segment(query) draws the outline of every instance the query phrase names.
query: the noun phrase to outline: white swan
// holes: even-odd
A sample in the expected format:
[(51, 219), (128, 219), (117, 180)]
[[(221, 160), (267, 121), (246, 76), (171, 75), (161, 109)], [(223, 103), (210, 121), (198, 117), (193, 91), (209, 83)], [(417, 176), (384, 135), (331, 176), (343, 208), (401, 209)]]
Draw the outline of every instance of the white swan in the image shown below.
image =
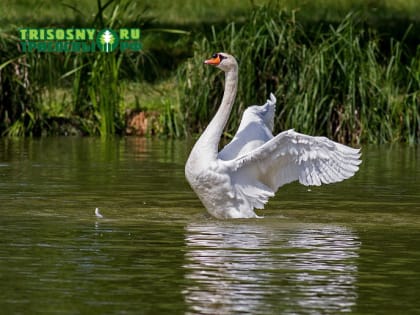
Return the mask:
[(314, 137), (298, 133), (291, 129), (272, 136), (276, 99), (272, 93), (265, 105), (248, 107), (244, 112), (238, 131), (230, 143), (218, 153), (218, 147), (221, 136), (228, 119), (236, 95), (238, 76), (238, 66), (234, 57), (226, 53), (217, 53), (204, 62), (225, 71), (225, 88), (222, 102), (216, 114), (194, 146), (187, 161), (185, 168), (186, 178), (210, 214), (218, 219), (235, 218), (256, 218), (254, 208), (262, 209), (269, 198), (273, 196), (279, 187), (296, 180), (305, 185), (318, 185), (338, 182), (353, 176), (361, 162), (359, 150), (332, 141), (324, 137)]

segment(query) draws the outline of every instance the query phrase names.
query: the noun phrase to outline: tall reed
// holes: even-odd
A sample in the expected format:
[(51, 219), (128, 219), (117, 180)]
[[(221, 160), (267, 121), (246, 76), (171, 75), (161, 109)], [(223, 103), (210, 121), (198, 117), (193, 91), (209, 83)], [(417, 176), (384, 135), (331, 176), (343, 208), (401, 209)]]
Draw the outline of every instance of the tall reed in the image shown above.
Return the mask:
[[(122, 129), (122, 121), (119, 108), (121, 99), (121, 90), (119, 80), (119, 73), (121, 62), (123, 55), (119, 52), (116, 51), (108, 53), (104, 53), (80, 54), (74, 57), (68, 55), (68, 61), (73, 63), (74, 69), (64, 75), (65, 76), (73, 75), (73, 112), (88, 122), (99, 122), (99, 127), (85, 126), (84, 131), (90, 134), (94, 134), (98, 133), (104, 136), (111, 135)], [(92, 26), (98, 29), (108, 28), (112, 28), (120, 13), (120, 8), (119, 1), (111, 0), (103, 5), (101, 0), (97, 0), (98, 10), (93, 22)], [(110, 15), (104, 15), (106, 11)], [(112, 16), (108, 20), (106, 16)]]
[[(0, 134), (14, 136), (32, 135), (37, 136), (50, 133), (59, 133), (64, 129), (70, 129), (89, 135), (108, 135), (123, 131), (122, 111), (120, 107), (122, 90), (121, 85), (121, 78), (143, 78), (144, 69), (143, 65), (147, 65), (148, 72), (156, 76), (154, 66), (146, 52), (123, 52), (117, 51), (110, 53), (41, 53), (37, 52), (23, 53), (19, 50), (19, 38), (15, 35), (17, 30), (13, 29), (8, 32), (0, 33)], [(98, 29), (127, 27), (126, 20), (139, 28), (145, 22), (141, 17), (144, 11), (139, 2), (127, 0), (110, 0), (105, 2), (97, 0), (97, 11), (92, 20), (88, 15), (79, 18), (83, 21), (85, 27), (92, 27)], [(71, 96), (71, 106), (56, 103), (63, 102), (67, 104), (67, 100), (47, 99), (59, 89), (68, 90), (70, 86), (73, 90), (68, 92)], [(78, 14), (83, 15), (82, 11), (73, 6), (68, 6)], [(59, 110), (50, 111), (52, 106)], [(63, 122), (67, 127), (63, 128)]]
[[(123, 89), (121, 85), (123, 73), (130, 77), (141, 80), (148, 76), (156, 76), (156, 69), (154, 59), (145, 51), (133, 52), (117, 50), (109, 53), (81, 54), (74, 57), (69, 55), (68, 62), (73, 64), (73, 69), (63, 76), (73, 76), (73, 95), (74, 113), (81, 118), (81, 127), (86, 134), (99, 134), (103, 136), (111, 135), (123, 132), (123, 123), (121, 105)], [(104, 3), (100, 0), (97, 0), (97, 12), (91, 26), (97, 29), (127, 27), (122, 23), (124, 19), (137, 22), (136, 28), (146, 22), (140, 18), (145, 9), (137, 8), (137, 1), (110, 0)], [(144, 64), (149, 71), (144, 71)]]
[(307, 31), (297, 22), (293, 12), (287, 12), (271, 6), (263, 6), (252, 14), (247, 23), (239, 27), (233, 22), (220, 32), (213, 29), (212, 35), (195, 42), (194, 56), (177, 72), (181, 98), (180, 103), (182, 113), (190, 133), (200, 132), (215, 113), (221, 100), (223, 76), (217, 70), (203, 66), (202, 61), (214, 52), (223, 51), (232, 53), (238, 58), (240, 67), (238, 97), (226, 131), (227, 136), (232, 135), (238, 126), (243, 109), (248, 105), (262, 103), (271, 91), (277, 95), (276, 131), (291, 128), (314, 135), (325, 135), (343, 142), (372, 142), (379, 143), (391, 141), (415, 142), (420, 139), (419, 100), (420, 83), (418, 79), (419, 55), (411, 56), (407, 54), (403, 43), (391, 39), (389, 53), (383, 53), (380, 48), (381, 37), (358, 21), (362, 19), (356, 14), (349, 14), (338, 26)]

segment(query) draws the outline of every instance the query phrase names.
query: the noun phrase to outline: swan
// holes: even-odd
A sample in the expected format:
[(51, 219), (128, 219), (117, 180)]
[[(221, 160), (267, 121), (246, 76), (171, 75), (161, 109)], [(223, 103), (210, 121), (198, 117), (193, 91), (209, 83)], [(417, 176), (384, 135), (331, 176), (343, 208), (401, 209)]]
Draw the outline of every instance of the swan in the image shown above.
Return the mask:
[(297, 180), (305, 186), (335, 183), (351, 177), (359, 170), (360, 158), (360, 150), (337, 143), (324, 137), (315, 137), (296, 132), (292, 129), (284, 131), (273, 137), (272, 133), (274, 121), (276, 99), (272, 92), (266, 103), (260, 106), (256, 105), (248, 107), (244, 112), (237, 132), (231, 141), (219, 152), (218, 148), (222, 133), (230, 114), (236, 96), (238, 79), (238, 64), (232, 55), (220, 51), (204, 62), (225, 72), (224, 92), (221, 104), (215, 115), (193, 147), (185, 166), (185, 176), (190, 185), (210, 214), (219, 219), (242, 218), (259, 218), (253, 209), (263, 209), (269, 198), (274, 196), (279, 187)]

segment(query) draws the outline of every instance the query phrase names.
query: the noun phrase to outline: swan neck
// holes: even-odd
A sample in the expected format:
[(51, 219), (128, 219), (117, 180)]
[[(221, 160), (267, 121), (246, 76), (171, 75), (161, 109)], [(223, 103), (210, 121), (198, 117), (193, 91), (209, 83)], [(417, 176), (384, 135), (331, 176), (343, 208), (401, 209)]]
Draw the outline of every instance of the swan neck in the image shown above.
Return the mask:
[(211, 152), (202, 152), (213, 159), (217, 158), (219, 144), (221, 136), (229, 118), (232, 107), (236, 96), (237, 88), (238, 76), (237, 69), (235, 66), (232, 70), (225, 72), (225, 79), (224, 92), (221, 104), (218, 110), (213, 118), (200, 138), (197, 144), (205, 151), (209, 150)]
[(218, 145), (220, 138), (229, 118), (232, 107), (235, 100), (236, 95), (237, 91), (237, 77), (238, 77), (236, 68), (233, 70), (225, 73), (225, 81), (224, 92), (221, 104), (215, 116), (212, 120), (209, 126), (215, 123), (215, 127), (214, 127), (219, 135), (217, 141), (217, 145)]

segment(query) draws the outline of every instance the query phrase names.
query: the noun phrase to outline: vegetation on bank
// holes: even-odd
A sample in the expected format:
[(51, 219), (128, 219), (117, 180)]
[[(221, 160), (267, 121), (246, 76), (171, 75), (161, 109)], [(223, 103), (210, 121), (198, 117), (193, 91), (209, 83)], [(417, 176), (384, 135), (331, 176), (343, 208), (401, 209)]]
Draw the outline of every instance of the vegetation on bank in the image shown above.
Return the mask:
[[(145, 111), (151, 113), (148, 133), (177, 137), (201, 132), (217, 109), (223, 90), (223, 75), (215, 69), (203, 66), (202, 61), (217, 51), (227, 51), (237, 56), (240, 64), (240, 82), (237, 100), (225, 136), (229, 137), (234, 134), (244, 108), (252, 104), (261, 104), (272, 91), (277, 97), (276, 131), (291, 128), (313, 135), (325, 135), (343, 142), (420, 142), (420, 47), (414, 35), (419, 28), (420, 19), (407, 7), (407, 3), (381, 2), (381, 7), (374, 1), (356, 1), (357, 12), (350, 12), (349, 1), (317, 1), (320, 6), (315, 12), (314, 1), (301, 8), (291, 0), (262, 5), (257, 1), (230, 1), (231, 10), (224, 9), (220, 14), (208, 3), (209, 17), (203, 20), (206, 4), (199, 6), (185, 0), (168, 5), (166, 17), (154, 23), (152, 14), (159, 15), (158, 5), (146, 9), (134, 1), (112, 1), (106, 5), (98, 1), (99, 8), (91, 18), (76, 24), (86, 2), (80, 2), (81, 8), (70, 7), (76, 18), (61, 27), (83, 26), (106, 27), (138, 26), (142, 27), (144, 49), (141, 53), (83, 54), (32, 53), (23, 55), (17, 48), (16, 30), (12, 28), (0, 34), (0, 133), (5, 136), (56, 134), (102, 134), (125, 133), (134, 114)], [(393, 21), (388, 12), (398, 12), (393, 18), (401, 22), (398, 28), (386, 28), (386, 22)], [(177, 20), (171, 8), (185, 1), (184, 10), (180, 10)]]
[(386, 142), (401, 141), (414, 143), (420, 134), (420, 48), (412, 57), (405, 52), (403, 43), (392, 39), (384, 43), (377, 34), (361, 27), (357, 14), (349, 14), (338, 26), (330, 26), (328, 30), (314, 30), (309, 36), (291, 13), (264, 7), (254, 13), (245, 25), (238, 27), (233, 23), (211, 37), (204, 39), (194, 47), (195, 56), (180, 68), (181, 110), (187, 125), (192, 127), (194, 132), (200, 131), (213, 115), (222, 97), (222, 76), (218, 71), (200, 66), (209, 51), (231, 51), (240, 61), (240, 81), (235, 111), (232, 115), (227, 133), (233, 134), (240, 121), (242, 111), (249, 105), (263, 102), (272, 90), (277, 97), (277, 112), (275, 123), (277, 131), (292, 128), (308, 134), (323, 134), (343, 142)]

